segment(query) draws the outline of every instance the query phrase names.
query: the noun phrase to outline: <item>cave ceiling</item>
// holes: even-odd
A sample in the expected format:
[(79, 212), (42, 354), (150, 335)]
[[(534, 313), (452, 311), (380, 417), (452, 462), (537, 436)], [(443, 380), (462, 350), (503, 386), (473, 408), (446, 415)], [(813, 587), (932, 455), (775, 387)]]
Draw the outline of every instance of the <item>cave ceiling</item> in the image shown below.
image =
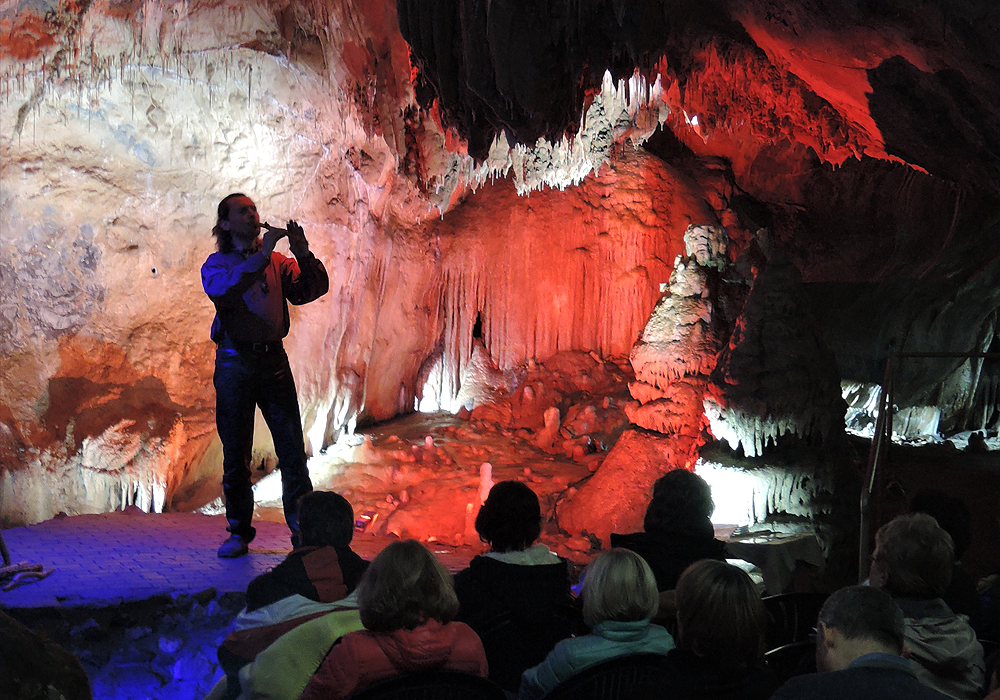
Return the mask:
[[(34, 521), (58, 512), (122, 506), (118, 494), (145, 489), (159, 506), (216, 478), (210, 307), (200, 286), (199, 267), (210, 252), (214, 205), (229, 191), (247, 191), (272, 222), (296, 216), (331, 275), (331, 293), (294, 313), (289, 346), (311, 452), (316, 453), (360, 421), (384, 420), (414, 409), (429, 373), (439, 378), (439, 406), (455, 400), (477, 336), (499, 372), (567, 351), (626, 356), (667, 287), (689, 225), (725, 226), (733, 261), (764, 239), (795, 263), (843, 378), (876, 383), (888, 348), (941, 350), (952, 341), (996, 349), (1000, 213), (1000, 10), (995, 0), (715, 0), (711, 2), (464, 0), (0, 0), (0, 476), (5, 520)], [(908, 390), (922, 401), (996, 407), (1000, 373), (985, 368), (954, 392), (939, 385), (958, 370), (948, 365), (926, 382), (916, 370)]]

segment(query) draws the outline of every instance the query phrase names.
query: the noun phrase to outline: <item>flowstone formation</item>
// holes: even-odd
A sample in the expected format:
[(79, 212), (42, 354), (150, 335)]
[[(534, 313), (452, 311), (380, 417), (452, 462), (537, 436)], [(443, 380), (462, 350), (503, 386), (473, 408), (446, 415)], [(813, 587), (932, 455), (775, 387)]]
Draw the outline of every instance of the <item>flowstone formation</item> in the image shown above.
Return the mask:
[[(424, 407), (457, 410), (476, 390), (477, 372), (492, 365), (501, 373), (570, 350), (605, 358), (626, 356), (661, 295), (688, 224), (718, 221), (739, 253), (753, 231), (767, 227), (812, 283), (940, 285), (931, 297), (915, 295), (906, 347), (948, 350), (935, 310), (997, 259), (997, 18), (993, 1), (959, 0), (948, 4), (833, 0), (779, 6), (770, 0), (690, 2), (588, 0), (511, 10), (503, 2), (428, 3), (423, 0), (154, 0), (106, 3), (37, 0), (0, 3), (0, 286), (17, 292), (0, 296), (0, 516), (7, 525), (137, 504), (150, 510), (200, 506), (218, 496), (219, 450), (213, 423), (211, 305), (200, 289), (198, 267), (211, 251), (214, 207), (230, 191), (247, 192), (272, 224), (295, 216), (331, 274), (331, 293), (296, 314), (286, 345), (298, 384), (308, 450), (314, 458), (360, 426)], [(921, 417), (943, 404), (940, 426), (996, 423), (997, 368), (973, 363), (934, 369), (936, 383), (924, 385), (918, 364), (909, 383)], [(996, 298), (986, 314), (971, 315), (973, 347), (995, 348)], [(886, 347), (874, 344), (862, 351), (857, 383), (877, 382)], [(848, 330), (829, 323), (827, 345), (837, 352), (861, 346)], [(260, 424), (253, 468), (266, 472), (275, 462)], [(733, 319), (743, 305), (725, 295), (712, 301)], [(558, 435), (567, 418), (542, 413), (543, 429)], [(669, 428), (666, 413), (649, 420)]]
[(637, 378), (629, 387), (631, 395), (639, 403), (626, 406), (629, 419), (638, 426), (678, 438), (674, 442), (678, 455), (689, 454), (681, 465), (690, 469), (703, 431), (701, 403), (707, 379), (714, 367), (721, 344), (719, 333), (721, 324), (713, 304), (714, 288), (718, 288), (718, 279), (710, 279), (713, 270), (720, 271), (726, 266), (728, 236), (721, 226), (691, 225), (684, 234), (686, 256), (677, 258), (666, 295), (657, 305), (629, 357)]
[(632, 400), (624, 407), (630, 422), (650, 432), (628, 431), (616, 445), (593, 478), (559, 509), (559, 525), (571, 533), (586, 531), (606, 541), (609, 532), (631, 532), (640, 529), (655, 479), (675, 468), (694, 469), (706, 424), (702, 405), (705, 388), (727, 329), (714, 304), (722, 284), (718, 273), (727, 267), (728, 237), (721, 225), (691, 225), (684, 231), (685, 255), (677, 257), (665, 296), (659, 301), (629, 357), (636, 379), (628, 385)]
[[(331, 292), (296, 315), (285, 344), (296, 377), (308, 450), (313, 457), (357, 425), (411, 412), (429, 377), (437, 377), (436, 406), (456, 408), (478, 318), (490, 360), (505, 370), (567, 350), (624, 356), (654, 303), (689, 219), (703, 219), (708, 210), (697, 187), (645, 151), (611, 149), (634, 105), (624, 84), (613, 85), (591, 108), (608, 116), (603, 166), (572, 191), (550, 190), (519, 198), (513, 176), (474, 192), (441, 184), (462, 154), (451, 153), (431, 113), (414, 108), (407, 48), (396, 26), (395, 3), (344, 3), (304, 7), (259, 3), (152, 2), (125, 7), (53, 2), (0, 10), (0, 229), (0, 283), (19, 292), (0, 298), (0, 493), (0, 516), (6, 524), (26, 524), (66, 513), (100, 512), (135, 505), (150, 511), (198, 507), (218, 496), (220, 452), (215, 434), (210, 304), (200, 287), (199, 266), (214, 248), (210, 234), (217, 202), (232, 190), (248, 193), (271, 223), (297, 217), (331, 276)], [(253, 465), (258, 473), (274, 468), (274, 458), (264, 425), (257, 424)]]

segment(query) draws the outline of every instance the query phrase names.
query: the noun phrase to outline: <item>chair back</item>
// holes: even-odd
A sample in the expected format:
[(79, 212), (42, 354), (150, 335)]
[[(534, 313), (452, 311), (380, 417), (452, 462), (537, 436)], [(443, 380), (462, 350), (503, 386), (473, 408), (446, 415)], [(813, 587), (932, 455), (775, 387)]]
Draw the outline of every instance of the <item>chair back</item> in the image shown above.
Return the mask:
[(351, 695), (348, 700), (507, 700), (507, 696), (500, 687), (487, 679), (471, 674), (446, 670), (429, 670), (401, 675), (386, 679), (361, 690)]
[(506, 610), (487, 619), (468, 620), (469, 624), (481, 639), (489, 664), (490, 679), (502, 687), (516, 694), (524, 671), (541, 663), (558, 642), (578, 632), (582, 624), (580, 611), (569, 604), (556, 606), (549, 618), (542, 620), (525, 620)]
[(762, 601), (769, 617), (765, 635), (765, 648), (772, 649), (797, 642), (811, 641), (811, 636), (817, 621), (819, 611), (826, 599), (827, 594), (808, 592), (796, 592), (763, 597)]
[(782, 684), (793, 676), (816, 672), (815, 657), (815, 641), (797, 641), (767, 651), (764, 656), (764, 661), (769, 670), (777, 677), (778, 682)]
[(662, 696), (670, 678), (664, 654), (644, 653), (617, 657), (590, 667), (560, 684), (545, 696), (545, 700), (642, 700)]

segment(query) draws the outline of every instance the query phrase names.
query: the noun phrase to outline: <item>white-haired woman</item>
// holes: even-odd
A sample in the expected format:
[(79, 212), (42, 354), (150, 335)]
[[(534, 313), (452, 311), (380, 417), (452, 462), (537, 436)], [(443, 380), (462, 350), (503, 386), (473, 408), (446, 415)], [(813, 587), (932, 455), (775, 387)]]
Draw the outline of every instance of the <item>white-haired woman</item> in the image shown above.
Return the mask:
[(542, 663), (524, 672), (519, 693), (520, 700), (533, 700), (543, 697), (560, 683), (596, 664), (620, 656), (641, 653), (657, 653), (666, 655), (675, 646), (673, 638), (666, 629), (651, 622), (658, 609), (659, 598), (655, 578), (647, 563), (638, 555), (628, 550), (616, 548), (599, 554), (585, 569), (582, 593), (584, 622), (591, 628), (591, 634), (560, 641)]

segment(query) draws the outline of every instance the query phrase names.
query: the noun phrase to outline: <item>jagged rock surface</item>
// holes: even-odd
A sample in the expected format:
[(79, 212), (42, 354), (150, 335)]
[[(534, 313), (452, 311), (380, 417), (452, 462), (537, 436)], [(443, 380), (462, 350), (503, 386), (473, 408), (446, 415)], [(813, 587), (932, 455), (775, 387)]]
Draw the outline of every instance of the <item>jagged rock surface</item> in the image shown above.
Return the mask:
[[(456, 6), (386, 0), (104, 3), (43, 1), (0, 6), (0, 425), (0, 515), (6, 523), (34, 522), (56, 513), (101, 511), (135, 503), (150, 509), (197, 505), (218, 494), (219, 446), (214, 436), (209, 305), (198, 285), (198, 266), (213, 248), (209, 232), (215, 203), (234, 188), (254, 195), (266, 218), (298, 217), (335, 282), (329, 296), (294, 313), (289, 347), (313, 455), (358, 423), (408, 412), (432, 375), (441, 405), (458, 397), (480, 312), (484, 344), (499, 372), (565, 350), (590, 350), (604, 357), (626, 354), (660, 294), (688, 223), (718, 221), (742, 247), (757, 228), (768, 227), (812, 282), (935, 281), (950, 295), (997, 259), (997, 21), (993, 2), (960, 0), (943, 11), (934, 4), (821, 2), (584, 3), (572, 18), (567, 4), (546, 15), (505, 12), (502, 3), (472, 3), (459, 23), (403, 22), (438, 29), (441, 61), (455, 60), (456, 32), (467, 49), (455, 65), (439, 64), (398, 22), (397, 12), (451, 13)], [(997, 385), (995, 370), (968, 366), (943, 382), (917, 385), (913, 394), (959, 408), (965, 399), (954, 384), (980, 374), (968, 412), (989, 417)], [(924, 347), (946, 350), (925, 303)], [(255, 447), (254, 464), (274, 463), (263, 435)], [(991, 315), (971, 335), (984, 341)], [(863, 360), (873, 366), (882, 355), (876, 347)]]
[(744, 309), (710, 379), (704, 401), (705, 411), (714, 436), (750, 457), (763, 455), (768, 445), (778, 445), (787, 433), (819, 445), (843, 435), (845, 406), (840, 394), (839, 378), (834, 357), (823, 343), (802, 302), (800, 272), (786, 255), (776, 252), (754, 282)]

